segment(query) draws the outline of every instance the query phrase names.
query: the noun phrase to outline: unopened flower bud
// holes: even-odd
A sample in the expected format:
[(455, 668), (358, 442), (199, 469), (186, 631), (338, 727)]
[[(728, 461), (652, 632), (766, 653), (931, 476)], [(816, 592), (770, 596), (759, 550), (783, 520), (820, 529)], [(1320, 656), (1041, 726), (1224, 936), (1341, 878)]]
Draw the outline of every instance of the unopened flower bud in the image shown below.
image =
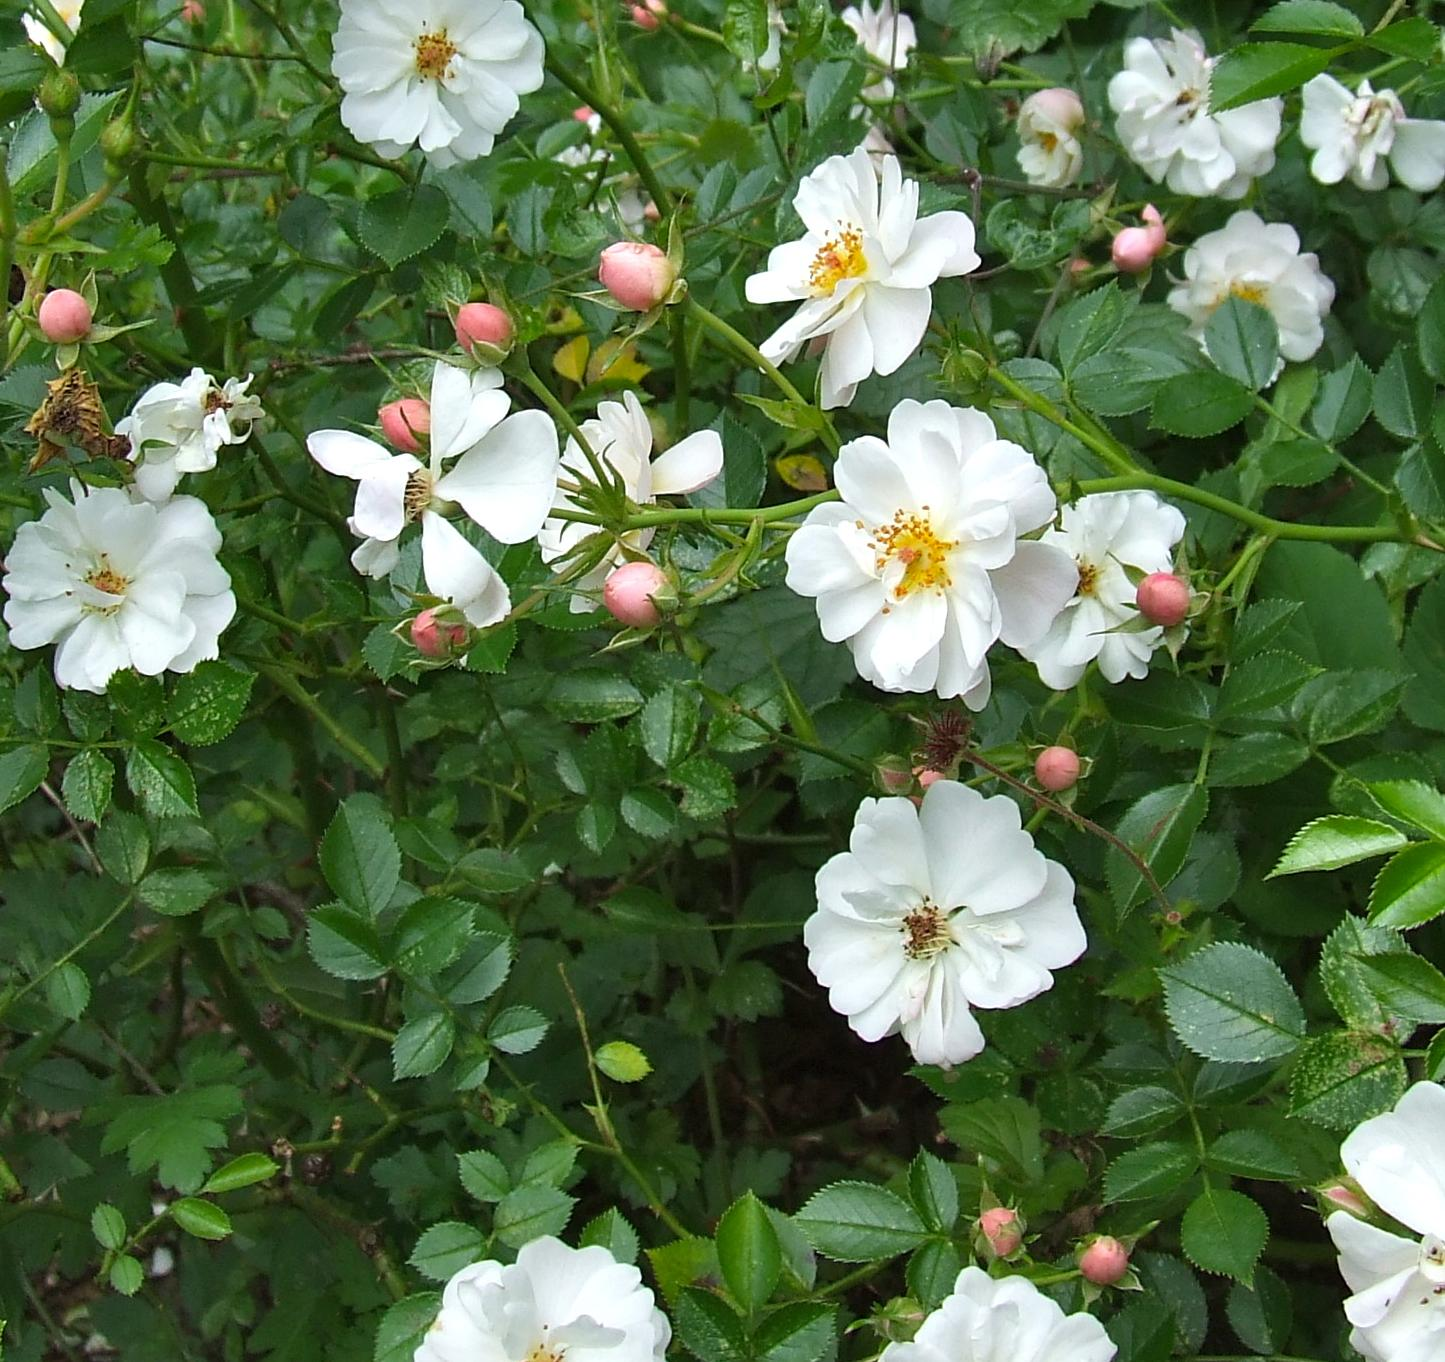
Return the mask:
[(506, 310), (489, 303), (473, 302), (465, 304), (458, 309), (454, 322), (456, 338), (461, 347), (471, 354), (478, 345), (493, 347), (498, 351), (504, 351), (510, 346), (514, 330), (512, 321)]
[(668, 16), (668, 9), (664, 0), (641, 0), (641, 3), (630, 4), (630, 15), (634, 23), (639, 27), (649, 31), (655, 30), (659, 27), (660, 21)]
[(594, 110), (589, 106), (585, 104), (574, 108), (572, 116), (577, 122), (587, 123), (594, 115)]
[(427, 608), (420, 612), (413, 620), (410, 627), (411, 641), (423, 656), (434, 659), (442, 659), (452, 656), (465, 645), (469, 632), (464, 624), (445, 622), (438, 618), (436, 609)]
[(1142, 215), (1146, 225), (1142, 227), (1131, 227), (1121, 230), (1114, 238), (1111, 249), (1113, 263), (1121, 272), (1140, 273), (1149, 268), (1167, 244), (1167, 233), (1162, 218), (1153, 205), (1147, 205)]
[(1080, 1272), (1087, 1281), (1100, 1286), (1111, 1286), (1119, 1282), (1129, 1270), (1129, 1254), (1123, 1243), (1111, 1236), (1102, 1236), (1093, 1240), (1083, 1251), (1079, 1259)]
[(413, 396), (388, 403), (379, 410), (379, 421), (384, 436), (395, 449), (412, 454), (418, 453), (421, 447), (417, 437), (427, 435), (430, 430), (430, 407), (427, 401)]
[(75, 290), (61, 288), (50, 291), (39, 304), (37, 319), (42, 333), (52, 344), (71, 344), (82, 340), (90, 332), (93, 317), (89, 302)]
[(1036, 91), (1025, 99), (1020, 109), (1020, 120), (1037, 119), (1056, 124), (1071, 132), (1082, 125), (1085, 119), (1085, 112), (1079, 96), (1071, 89), (1064, 87), (1055, 87)]
[(47, 72), (41, 79), (36, 96), (38, 106), (51, 120), (71, 120), (81, 100), (81, 89), (76, 76), (71, 72), (62, 68), (56, 68)]
[(1320, 1189), (1319, 1194), (1322, 1200), (1334, 1209), (1341, 1210), (1360, 1218), (1367, 1218), (1371, 1210), (1357, 1191), (1344, 1183), (1336, 1183)]
[(108, 174), (115, 178), (133, 160), (137, 145), (137, 133), (133, 118), (128, 111), (109, 122), (102, 131), (99, 141)]
[(655, 202), (649, 197), (644, 206), (643, 215), (645, 220), (652, 223), (658, 223), (661, 219), (661, 211)]
[(997, 1258), (1007, 1258), (1018, 1250), (1022, 1242), (1022, 1229), (1017, 1213), (1009, 1207), (994, 1207), (982, 1212), (978, 1222), (978, 1229), (988, 1251)]
[(910, 790), (914, 780), (914, 772), (908, 763), (902, 758), (896, 755), (887, 755), (877, 760), (874, 770), (875, 781), (878, 787), (886, 793), (896, 795)]
[(676, 280), (676, 269), (663, 249), (651, 243), (623, 241), (610, 245), (601, 253), (598, 278), (614, 299), (624, 308), (645, 312), (666, 301)]
[(662, 569), (650, 561), (637, 561), (624, 564), (608, 575), (603, 587), (603, 601), (606, 608), (620, 623), (633, 628), (650, 628), (659, 623), (663, 610), (676, 605), (676, 596), (671, 584)]
[(1081, 767), (1080, 759), (1072, 749), (1057, 744), (1046, 748), (1037, 755), (1034, 767), (1035, 779), (1042, 788), (1053, 793), (1059, 793), (1072, 788), (1079, 778)]
[(1151, 623), (1170, 629), (1187, 619), (1190, 607), (1191, 595), (1189, 586), (1184, 580), (1172, 573), (1158, 572), (1146, 576), (1139, 584), (1136, 601), (1139, 611)]
[(944, 773), (933, 769), (922, 769), (917, 772), (917, 779), (920, 787), (926, 790), (938, 781), (945, 778)]
[(197, 24), (204, 22), (206, 15), (205, 7), (201, 0), (183, 0), (181, 11), (181, 18), (188, 23)]

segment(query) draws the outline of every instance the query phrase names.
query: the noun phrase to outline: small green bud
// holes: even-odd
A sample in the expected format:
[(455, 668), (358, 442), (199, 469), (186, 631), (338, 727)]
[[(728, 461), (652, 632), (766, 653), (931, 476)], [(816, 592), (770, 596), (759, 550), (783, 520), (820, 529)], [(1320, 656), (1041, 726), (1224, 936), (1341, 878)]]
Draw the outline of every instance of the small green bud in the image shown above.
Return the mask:
[(126, 114), (107, 123), (100, 136), (99, 143), (107, 166), (114, 166), (123, 170), (133, 160), (137, 149), (138, 139), (134, 121)]
[[(61, 68), (48, 71), (41, 81), (37, 93), (37, 105), (51, 120), (53, 126), (59, 123), (69, 124), (63, 135), (68, 136), (73, 127), (73, 116), (80, 102), (81, 94), (80, 85), (74, 74)], [(62, 135), (60, 127), (54, 126), (57, 137)]]

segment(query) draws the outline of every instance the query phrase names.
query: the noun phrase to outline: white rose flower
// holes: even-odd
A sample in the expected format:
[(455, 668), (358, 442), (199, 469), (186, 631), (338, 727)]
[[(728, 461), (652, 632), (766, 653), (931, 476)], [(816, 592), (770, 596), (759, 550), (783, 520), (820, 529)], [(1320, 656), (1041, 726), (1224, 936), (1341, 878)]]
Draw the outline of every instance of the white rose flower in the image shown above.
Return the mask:
[(808, 340), (827, 338), (821, 374), (822, 404), (827, 409), (850, 404), (859, 382), (871, 373), (893, 374), (922, 342), (931, 313), (931, 286), (941, 277), (964, 275), (979, 267), (973, 224), (963, 212), (947, 211), (918, 219), (918, 183), (903, 179), (897, 158), (886, 155), (877, 170), (866, 146), (847, 155), (830, 157), (801, 182), (793, 204), (807, 231), (802, 239), (773, 248), (765, 270), (748, 277), (745, 290), (749, 303), (801, 301), (802, 305), (761, 347), (763, 355), (774, 363), (794, 359)]
[(130, 439), (130, 460), (135, 466), (135, 486), (142, 496), (151, 501), (163, 501), (173, 493), (182, 475), (213, 470), (221, 447), (242, 443), (249, 437), (253, 423), (264, 415), (260, 401), (247, 392), (253, 377), (229, 379), (221, 385), (201, 369), (195, 367), (181, 383), (163, 382), (153, 385), (137, 401), (130, 414), (115, 425), (117, 434)]
[(1298, 233), (1288, 224), (1266, 223), (1252, 210), (1233, 213), (1225, 227), (1199, 237), (1184, 255), (1185, 280), (1170, 291), (1166, 302), (1190, 321), (1189, 333), (1203, 344), (1203, 330), (1216, 308), (1232, 295), (1259, 304), (1271, 313), (1279, 327), (1281, 370), (1284, 360), (1302, 361), (1314, 356), (1324, 341), (1322, 318), (1329, 312), (1335, 292), (1333, 283), (1322, 273), (1315, 253), (1301, 253)]
[(1173, 29), (1172, 40), (1136, 38), (1125, 44), (1125, 68), (1110, 80), (1107, 96), (1117, 116), (1116, 130), (1127, 154), (1155, 181), (1166, 181), (1175, 193), (1236, 200), (1245, 194), (1252, 179), (1267, 173), (1275, 163), (1274, 149), (1280, 133), (1283, 99), (1265, 99), (1214, 115), (1208, 107), (1213, 63), (1196, 33)]
[(1325, 1222), (1339, 1252), (1339, 1268), (1352, 1293), (1344, 1308), (1352, 1329), (1350, 1345), (1371, 1362), (1436, 1362), (1445, 1352), (1445, 1171), (1445, 1088), (1430, 1082), (1414, 1083), (1391, 1111), (1366, 1121), (1347, 1137), (1340, 1152), (1345, 1168), (1381, 1210), (1421, 1237), (1414, 1240), (1371, 1225), (1341, 1210)]
[(1084, 1312), (1065, 1315), (1061, 1307), (1024, 1277), (1014, 1275), (996, 1279), (980, 1268), (973, 1265), (962, 1270), (950, 1295), (924, 1321), (912, 1341), (890, 1343), (881, 1354), (880, 1362), (1110, 1362), (1117, 1349), (1099, 1321)]
[[(41, 19), (26, 12), (20, 17), (27, 39), (40, 48), (59, 66), (64, 66), (67, 48)], [(52, 8), (73, 36), (77, 32), (81, 21), (84, 0), (52, 0)]]
[(496, 136), (519, 110), (519, 97), (539, 89), (543, 82), (543, 40), (515, 0), (413, 0), (405, 5), (383, 0), (341, 0), (340, 20), (334, 39), (332, 69), (342, 88), (341, 118), (348, 130), (386, 157), (399, 157), (415, 144), (440, 168), (480, 158), (492, 150)]
[(1077, 94), (1070, 89), (1058, 87), (1034, 92), (1022, 102), (1017, 121), (1017, 132), (1020, 144), (1016, 160), (1030, 184), (1046, 187), (1063, 187), (1074, 184), (1083, 168), (1083, 150), (1076, 134), (1085, 123), (1085, 111)]
[(1074, 905), (1074, 882), (1063, 867), (1045, 858), (1022, 827), (1018, 806), (1006, 796), (985, 797), (957, 780), (937, 780), (925, 791), (920, 807), (907, 798), (864, 799), (855, 817), (849, 851), (834, 856), (816, 873), (817, 909), (803, 927), (809, 967), (854, 1032), (870, 1043), (900, 1032), (918, 1063), (955, 1065), (978, 1055), (986, 1042), (970, 1008), (1001, 1009), (1020, 1005), (1052, 987), (1052, 971), (1076, 961), (1088, 944)]
[(115, 672), (130, 667), (144, 675), (192, 671), (199, 662), (218, 657), (218, 637), (234, 616), (236, 607), (229, 576), (216, 559), (222, 538), (205, 503), (185, 495), (156, 506), (117, 488), (88, 488), (72, 480), (70, 501), (51, 489), (43, 491), (50, 508), (37, 520), (21, 525), (6, 560), (3, 587), (9, 596), (3, 612), (12, 647), (29, 650), (57, 642), (54, 669), (60, 687), (102, 693)]
[[(916, 47), (917, 39), (913, 22), (909, 16), (898, 11), (891, 0), (879, 0), (877, 7), (868, 0), (861, 0), (861, 5), (851, 5), (844, 9), (841, 16), (844, 24), (854, 32), (869, 57), (890, 71), (901, 71), (907, 64), (910, 52)], [(884, 75), (863, 89), (863, 96), (872, 99), (890, 99), (894, 93), (894, 83), (890, 76)]]
[(842, 446), (834, 472), (841, 500), (815, 507), (786, 547), (788, 587), (815, 600), (824, 638), (848, 643), (860, 675), (885, 691), (934, 692), (980, 710), (991, 692), (987, 652), (997, 640), (1021, 648), (1039, 640), (1073, 593), (1078, 577), (1070, 556), (1059, 547), (1019, 537), (1048, 523), (1055, 514), (1056, 498), (1045, 474), (1025, 449), (999, 437), (989, 417), (976, 410), (906, 399), (890, 415), (887, 441), (868, 435)]
[(455, 604), (474, 627), (497, 623), (511, 607), (508, 587), (485, 558), (442, 514), (452, 502), (502, 544), (522, 543), (536, 536), (555, 494), (559, 457), (556, 430), (547, 414), (532, 409), (506, 416), (510, 404), (499, 372), (490, 368), (470, 372), (439, 362), (434, 370), (430, 401), (430, 455), (426, 465), (408, 453), (393, 453), (367, 437), (345, 430), (322, 430), (308, 436), (307, 449), (323, 470), (359, 483), (349, 528), (364, 540), (351, 557), (356, 570), (376, 579), (387, 575), (398, 563), (400, 537), (409, 523), (421, 522), (423, 573), (429, 592)]
[[(653, 430), (635, 393), (627, 391), (620, 402), (600, 401), (597, 416), (580, 424), (587, 443), (600, 462), (620, 479), (632, 504), (645, 507), (660, 497), (692, 492), (712, 481), (722, 470), (725, 455), (719, 434), (710, 430), (693, 433), (653, 458)], [(572, 582), (576, 590), (569, 603), (573, 613), (593, 610), (599, 602), (587, 592), (595, 593), (615, 566), (627, 560), (625, 549), (644, 550), (655, 532), (650, 528), (627, 532), (622, 541), (602, 562)], [(597, 528), (593, 525), (552, 517), (543, 525), (537, 541), (543, 562), (551, 564), (567, 556)], [(564, 475), (578, 482), (593, 481), (592, 466), (575, 439), (569, 437), (562, 459)], [(581, 509), (565, 484), (557, 490), (555, 507), (564, 510)]]
[(1077, 590), (1041, 640), (1021, 650), (1037, 667), (1043, 682), (1057, 690), (1070, 689), (1081, 679), (1089, 663), (1097, 658), (1101, 674), (1111, 683), (1146, 677), (1151, 655), (1164, 641), (1162, 628), (1120, 631), (1138, 618), (1136, 586), (1125, 569), (1131, 568), (1144, 575), (1172, 570), (1172, 549), (1184, 535), (1185, 521), (1181, 513), (1149, 491), (1090, 495), (1063, 509), (1058, 527), (1049, 527), (1040, 540), (1064, 550), (1077, 565)]
[(1402, 103), (1393, 90), (1374, 92), (1368, 79), (1361, 81), (1356, 95), (1328, 74), (1322, 74), (1305, 83), (1300, 131), (1301, 143), (1315, 152), (1310, 167), (1315, 180), (1332, 186), (1347, 177), (1362, 190), (1382, 190), (1388, 185), (1390, 169), (1401, 183), (1415, 192), (1433, 192), (1445, 179), (1445, 122), (1406, 118)]
[(662, 1362), (671, 1336), (670, 1326), (636, 1267), (619, 1263), (608, 1250), (597, 1245), (575, 1250), (550, 1235), (527, 1243), (512, 1266), (489, 1260), (463, 1268), (445, 1285), (440, 1312), (414, 1354), (415, 1362), (620, 1362)]

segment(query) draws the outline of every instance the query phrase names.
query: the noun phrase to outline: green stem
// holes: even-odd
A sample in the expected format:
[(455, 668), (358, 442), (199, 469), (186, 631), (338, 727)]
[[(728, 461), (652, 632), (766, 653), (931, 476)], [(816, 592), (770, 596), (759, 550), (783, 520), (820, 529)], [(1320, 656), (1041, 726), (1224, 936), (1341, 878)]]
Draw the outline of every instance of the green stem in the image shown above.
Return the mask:
[(94, 928), (66, 952), (16, 990), (0, 997), (0, 1019), (4, 1018), (13, 1006), (57, 971), (87, 949), (105, 933), (131, 906), (135, 892), (132, 888), (124, 896), (118, 905)]
[(140, 217), (159, 231), (172, 247), (172, 252), (160, 269), (179, 327), (194, 360), (200, 361), (209, 355), (213, 338), (198, 303), (198, 292), (181, 243), (179, 233), (164, 196), (152, 194), (148, 182), (145, 162), (138, 162), (131, 170), (129, 177), (130, 199)]
[(991, 381), (1025, 406), (1068, 433), (1099, 455), (1106, 465), (1121, 475), (1133, 474), (1139, 471), (1122, 448), (1071, 420), (1046, 398), (1021, 384), (998, 368), (992, 368), (988, 375)]
[(353, 758), (374, 779), (381, 781), (385, 775), (385, 766), (347, 730), (335, 720), (303, 686), (288, 672), (278, 666), (261, 665), (259, 670), (290, 699), (304, 710), (326, 731), (333, 741)]
[(674, 372), (673, 376), (674, 392), (674, 415), (676, 434), (680, 437), (688, 428), (690, 389), (689, 359), (687, 347), (686, 313), (682, 308), (672, 307), (669, 313), (669, 321)]

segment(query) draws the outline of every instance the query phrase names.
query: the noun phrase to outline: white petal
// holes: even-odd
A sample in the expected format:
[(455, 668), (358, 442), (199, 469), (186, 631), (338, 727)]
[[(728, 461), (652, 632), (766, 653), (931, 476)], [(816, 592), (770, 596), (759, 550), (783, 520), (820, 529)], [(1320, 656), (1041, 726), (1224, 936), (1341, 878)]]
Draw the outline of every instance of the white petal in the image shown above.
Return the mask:
[(474, 627), (482, 628), (500, 621), (511, 607), (507, 585), (478, 550), (441, 516), (429, 511), (421, 516), (423, 573), (429, 592), (455, 604)]

